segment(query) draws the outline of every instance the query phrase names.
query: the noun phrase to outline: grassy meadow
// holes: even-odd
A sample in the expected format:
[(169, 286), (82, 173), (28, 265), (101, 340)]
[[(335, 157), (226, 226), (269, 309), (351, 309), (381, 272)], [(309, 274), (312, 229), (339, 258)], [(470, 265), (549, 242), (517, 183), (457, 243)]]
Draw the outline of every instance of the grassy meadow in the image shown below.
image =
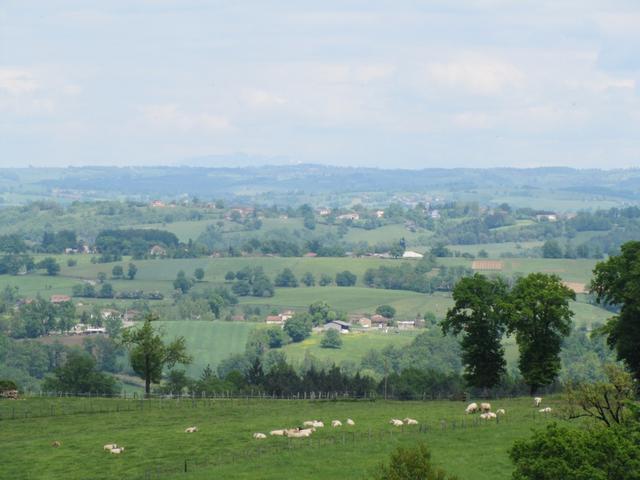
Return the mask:
[[(363, 479), (399, 445), (410, 446), (422, 440), (431, 448), (434, 462), (464, 480), (508, 480), (512, 469), (507, 452), (515, 440), (529, 438), (532, 427), (542, 427), (552, 419), (538, 413), (529, 398), (491, 401), (494, 409), (505, 408), (507, 413), (499, 422), (481, 423), (475, 418), (463, 415), (465, 403), (446, 401), (411, 402), (383, 401), (320, 401), (241, 399), (194, 400), (45, 399), (36, 398), (0, 404), (0, 422), (4, 439), (1, 457), (3, 478), (55, 479), (160, 478), (164, 479), (183, 478), (185, 460), (190, 478), (263, 479)], [(319, 419), (328, 424), (334, 419), (354, 418), (356, 426), (318, 429), (310, 439), (290, 439), (270, 436), (265, 440), (253, 440), (252, 433), (299, 426), (304, 420)], [(418, 419), (420, 426), (396, 428), (387, 424), (390, 418), (408, 417)], [(126, 448), (120, 456), (103, 451), (102, 446), (114, 442)], [(196, 425), (200, 431), (193, 434), (184, 434), (184, 428)], [(547, 403), (556, 409), (558, 402), (552, 399)], [(51, 446), (53, 441), (61, 442), (59, 449)]]
[(156, 324), (163, 331), (165, 338), (169, 339), (179, 336), (185, 337), (188, 352), (193, 358), (193, 362), (185, 368), (188, 375), (194, 378), (198, 378), (208, 363), (213, 369), (223, 360), (234, 354), (244, 352), (246, 343), (249, 333), (258, 324), (245, 322), (203, 321), (163, 321)]

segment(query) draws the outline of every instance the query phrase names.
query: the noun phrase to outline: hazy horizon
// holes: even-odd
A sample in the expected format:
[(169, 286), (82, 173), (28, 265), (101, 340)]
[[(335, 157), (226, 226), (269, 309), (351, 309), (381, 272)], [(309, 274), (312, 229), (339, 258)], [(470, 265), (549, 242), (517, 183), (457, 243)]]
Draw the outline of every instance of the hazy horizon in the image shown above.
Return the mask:
[(288, 0), (269, 2), (209, 2), (202, 0), (143, 0), (26, 2), (9, 0), (0, 7), (0, 166), (181, 166), (205, 157), (224, 157), (251, 164), (316, 164), (392, 169), (517, 167), (636, 168), (640, 160), (640, 3), (629, 1), (517, 2), (498, 0), (466, 0), (452, 5), (446, 2), (329, 0), (311, 8)]

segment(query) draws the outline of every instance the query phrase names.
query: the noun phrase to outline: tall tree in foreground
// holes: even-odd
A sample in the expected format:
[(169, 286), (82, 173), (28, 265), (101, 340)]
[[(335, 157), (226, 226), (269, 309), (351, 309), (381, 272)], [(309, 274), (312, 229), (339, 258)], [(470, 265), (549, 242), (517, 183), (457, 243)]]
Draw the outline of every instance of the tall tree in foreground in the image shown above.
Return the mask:
[(568, 417), (592, 419), (584, 429), (553, 423), (543, 430), (536, 431), (531, 439), (524, 441), (517, 441), (509, 452), (515, 467), (512, 479), (517, 480), (554, 480), (559, 479), (582, 480), (640, 480), (640, 405), (634, 401), (634, 383), (631, 375), (616, 365), (608, 365), (607, 370), (607, 381), (593, 384), (569, 385), (565, 393)]
[(632, 372), (636, 379), (640, 380), (640, 241), (632, 241), (621, 246), (621, 255), (609, 257), (606, 261), (598, 263), (594, 270), (594, 276), (591, 286), (592, 291), (596, 293), (598, 302), (621, 307), (619, 313), (608, 320), (603, 330), (611, 347), (615, 348), (619, 360), (623, 360)]
[(539, 387), (548, 385), (554, 381), (561, 367), (560, 354), (563, 338), (569, 335), (571, 331), (573, 313), (569, 307), (569, 300), (575, 300), (575, 293), (563, 284), (558, 276), (539, 273), (534, 273), (517, 280), (511, 295), (511, 313), (509, 331), (514, 332), (520, 353), (519, 368), (524, 380), (530, 387), (531, 394), (535, 394)]
[(156, 315), (148, 314), (141, 328), (128, 328), (122, 332), (122, 343), (129, 351), (132, 368), (139, 376), (145, 380), (145, 393), (149, 396), (151, 383), (159, 383), (162, 377), (164, 367), (171, 368), (177, 363), (188, 364), (192, 359), (186, 352), (185, 339), (181, 335), (168, 344), (164, 343), (160, 334), (152, 327), (152, 321), (158, 320)]
[(504, 349), (501, 342), (506, 330), (506, 308), (507, 286), (501, 278), (491, 280), (480, 274), (461, 279), (454, 288), (453, 297), (455, 304), (448, 312), (442, 324), (443, 334), (452, 333), (461, 336), (462, 359), (465, 369), (464, 376), (468, 384), (474, 387), (485, 389), (491, 388), (498, 384), (505, 369)]

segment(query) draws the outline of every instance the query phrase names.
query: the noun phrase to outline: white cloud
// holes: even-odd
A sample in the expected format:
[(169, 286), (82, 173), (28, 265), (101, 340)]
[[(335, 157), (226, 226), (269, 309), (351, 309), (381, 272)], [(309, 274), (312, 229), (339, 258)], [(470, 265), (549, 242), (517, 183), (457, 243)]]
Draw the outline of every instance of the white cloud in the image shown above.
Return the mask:
[(19, 95), (33, 92), (37, 90), (39, 86), (32, 72), (26, 69), (14, 68), (4, 68), (0, 67), (0, 89), (11, 95)]
[(452, 120), (453, 124), (456, 126), (468, 129), (486, 129), (494, 126), (494, 119), (488, 114), (481, 112), (462, 112), (457, 114), (453, 115)]
[(269, 108), (282, 106), (287, 103), (286, 99), (282, 96), (276, 93), (260, 89), (250, 88), (251, 89), (246, 89), (241, 93), (241, 97), (245, 103), (247, 105), (252, 108)]
[(517, 88), (523, 86), (525, 79), (525, 75), (520, 69), (513, 65), (504, 61), (492, 58), (485, 58), (473, 56), (445, 62), (435, 62), (427, 64), (425, 68), (426, 79), (430, 83), (446, 89), (461, 90), (466, 93), (481, 95), (493, 95), (498, 94), (508, 88)]
[(197, 132), (216, 133), (231, 129), (231, 123), (226, 117), (205, 112), (184, 112), (178, 105), (172, 104), (161, 104), (159, 105), (149, 105), (141, 108), (144, 119), (151, 125), (157, 128), (175, 130), (185, 133)]

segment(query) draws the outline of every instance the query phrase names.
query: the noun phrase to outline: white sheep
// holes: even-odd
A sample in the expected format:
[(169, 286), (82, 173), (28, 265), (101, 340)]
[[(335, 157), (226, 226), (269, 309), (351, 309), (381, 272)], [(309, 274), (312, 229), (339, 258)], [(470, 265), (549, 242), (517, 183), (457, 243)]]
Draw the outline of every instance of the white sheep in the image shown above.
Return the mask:
[(324, 428), (324, 423), (321, 421), (314, 421), (312, 427), (317, 428)]
[(312, 426), (312, 428), (296, 430), (285, 430), (285, 434), (287, 437), (298, 438), (302, 438), (309, 437), (315, 430)]
[(506, 413), (505, 409), (501, 408), (496, 411), (496, 414), (501, 415), (505, 415)]
[(257, 432), (258, 433), (254, 433), (253, 436), (254, 439), (265, 439), (267, 438), (265, 434)]
[(113, 443), (114, 444), (108, 444), (104, 445), (103, 449), (106, 451), (109, 450), (109, 451), (113, 449), (118, 448), (117, 444)]
[(542, 401), (542, 397), (534, 397), (534, 405), (535, 407), (539, 407), (541, 405)]
[(478, 404), (474, 402), (472, 403), (471, 403), (466, 407), (465, 412), (467, 414), (472, 414), (477, 412), (478, 410)]
[(110, 450), (110, 453), (113, 454), (119, 454), (123, 452), (125, 450), (124, 447), (117, 447), (119, 448), (114, 448)]
[(392, 425), (398, 427), (402, 426), (403, 424), (402, 420), (396, 419), (392, 419), (388, 422)]
[(268, 433), (272, 436), (284, 436), (285, 434), (285, 430), (283, 429), (279, 429), (281, 430), (273, 430)]
[(550, 407), (546, 407), (539, 410), (539, 413), (550, 413), (552, 412), (552, 408)]
[(419, 422), (416, 420), (408, 417), (403, 420), (404, 424), (409, 425), (418, 425)]
[(491, 410), (491, 404), (486, 402), (484, 402), (480, 404), (480, 410), (484, 413), (490, 412)]
[(355, 422), (351, 419), (349, 418), (346, 420), (346, 424), (350, 426), (354, 426), (355, 424)]
[(487, 413), (482, 413), (480, 416), (481, 419), (486, 420), (491, 420), (496, 418), (497, 416), (495, 413), (491, 412), (485, 412)]
[(340, 427), (342, 426), (342, 422), (338, 420), (333, 420), (331, 423), (332, 427)]
[(187, 427), (189, 428), (185, 429), (185, 433), (194, 433), (198, 431), (198, 428), (195, 426), (191, 426), (193, 427)]

